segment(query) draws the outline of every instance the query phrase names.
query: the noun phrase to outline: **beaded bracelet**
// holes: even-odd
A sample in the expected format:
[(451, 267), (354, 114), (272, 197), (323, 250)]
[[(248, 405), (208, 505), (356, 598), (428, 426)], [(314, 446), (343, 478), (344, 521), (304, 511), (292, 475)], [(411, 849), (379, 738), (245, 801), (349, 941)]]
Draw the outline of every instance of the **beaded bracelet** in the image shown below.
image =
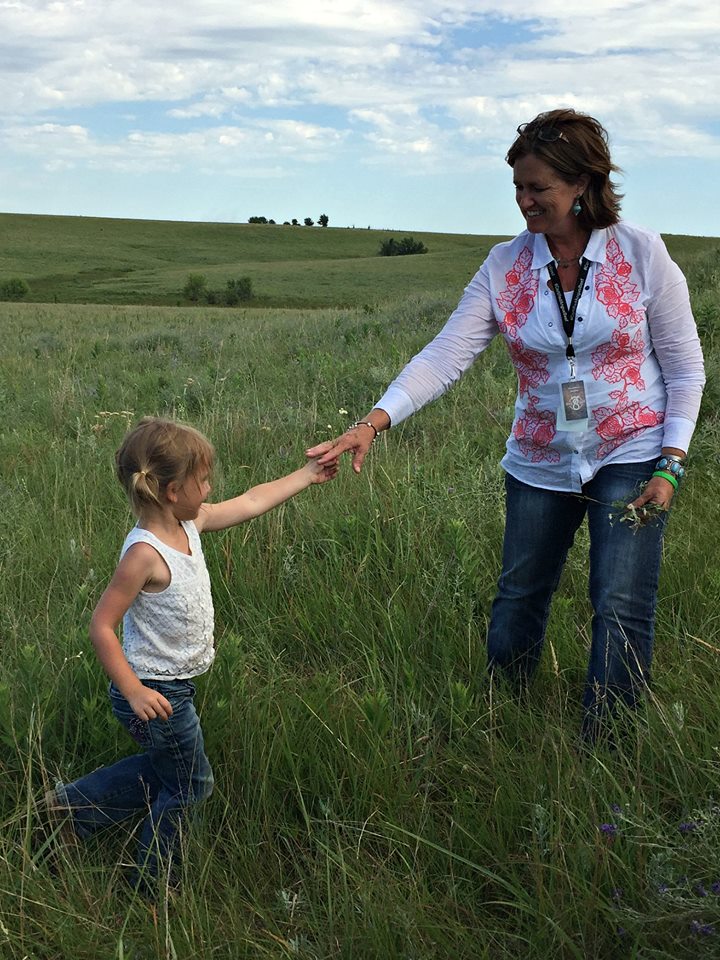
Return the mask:
[(685, 474), (685, 469), (683, 463), (683, 459), (675, 455), (669, 454), (662, 455), (655, 465), (655, 470), (665, 471), (672, 474), (678, 482), (682, 480)]
[(655, 470), (652, 475), (654, 477), (660, 477), (665, 479), (669, 481), (672, 485), (677, 492), (679, 486), (678, 481), (672, 474), (666, 471), (662, 470)]
[(355, 428), (361, 425), (369, 426), (374, 432), (373, 441), (377, 438), (378, 434), (378, 430), (370, 421), (366, 420), (360, 420), (354, 422), (351, 426), (351, 428)]

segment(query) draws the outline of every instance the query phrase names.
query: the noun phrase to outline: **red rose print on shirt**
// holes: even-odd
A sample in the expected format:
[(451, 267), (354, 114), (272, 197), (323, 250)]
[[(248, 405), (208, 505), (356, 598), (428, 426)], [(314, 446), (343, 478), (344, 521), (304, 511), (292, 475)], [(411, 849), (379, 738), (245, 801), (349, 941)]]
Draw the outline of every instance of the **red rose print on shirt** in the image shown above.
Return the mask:
[(595, 429), (602, 441), (597, 450), (598, 461), (605, 458), (609, 453), (647, 428), (659, 425), (664, 422), (664, 412), (652, 410), (649, 406), (642, 406), (638, 400), (627, 404), (624, 399), (626, 395), (619, 391), (612, 391), (611, 398), (617, 401), (615, 406), (603, 406), (593, 410), (593, 419), (596, 425)]
[(629, 333), (614, 330), (611, 336), (611, 342), (600, 345), (591, 354), (593, 365), (592, 374), (595, 380), (603, 379), (609, 383), (623, 383), (625, 393), (630, 385), (641, 391), (645, 391), (645, 384), (640, 372), (643, 361), (643, 352), (645, 344), (640, 329), (631, 337)]
[(613, 239), (608, 242), (606, 249), (607, 260), (597, 273), (595, 281), (597, 300), (605, 306), (609, 316), (618, 320), (619, 328), (623, 329), (631, 323), (638, 323), (644, 317), (644, 310), (635, 310), (634, 305), (640, 297), (637, 285), (631, 281), (632, 265), (628, 263), (617, 241)]
[(558, 451), (549, 447), (556, 434), (556, 414), (552, 411), (538, 410), (533, 404), (529, 404), (525, 411), (518, 419), (513, 427), (513, 433), (522, 454), (534, 463), (545, 461), (551, 463), (557, 463), (561, 459)]
[(515, 261), (512, 267), (505, 275), (507, 286), (498, 296), (496, 301), (503, 315), (502, 319), (499, 323), (500, 330), (511, 340), (517, 339), (518, 331), (526, 322), (529, 314), (533, 307), (537, 292), (538, 284), (531, 271), (532, 253), (529, 247), (524, 247)]
[(510, 341), (509, 346), (510, 357), (518, 376), (520, 397), (527, 395), (529, 403), (536, 403), (538, 398), (530, 394), (530, 387), (537, 387), (548, 382), (550, 375), (548, 368), (549, 359), (547, 354), (525, 347), (519, 336), (516, 340)]

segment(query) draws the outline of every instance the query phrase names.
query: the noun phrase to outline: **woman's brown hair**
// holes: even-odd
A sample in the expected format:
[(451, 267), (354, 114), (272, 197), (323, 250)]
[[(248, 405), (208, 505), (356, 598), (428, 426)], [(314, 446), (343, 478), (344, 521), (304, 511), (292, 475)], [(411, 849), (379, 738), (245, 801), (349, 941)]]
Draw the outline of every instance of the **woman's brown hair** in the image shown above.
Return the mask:
[(590, 177), (588, 186), (582, 196), (578, 223), (585, 229), (605, 228), (619, 221), (621, 195), (610, 178), (610, 174), (621, 170), (611, 161), (607, 131), (595, 118), (568, 108), (544, 112), (518, 128), (518, 135), (507, 153), (506, 161), (512, 168), (519, 158), (531, 154), (546, 162), (565, 182), (575, 184), (584, 174)]

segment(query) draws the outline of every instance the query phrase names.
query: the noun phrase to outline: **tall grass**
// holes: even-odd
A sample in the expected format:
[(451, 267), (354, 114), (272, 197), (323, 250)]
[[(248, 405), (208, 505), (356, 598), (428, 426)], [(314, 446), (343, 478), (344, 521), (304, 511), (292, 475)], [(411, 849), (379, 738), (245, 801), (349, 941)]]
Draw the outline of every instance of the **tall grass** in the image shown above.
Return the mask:
[(74, 851), (38, 834), (38, 798), (55, 778), (72, 778), (133, 748), (109, 716), (104, 679), (86, 640), (89, 614), (110, 575), (130, 517), (112, 473), (112, 456), (128, 424), (147, 412), (187, 418), (213, 437), (220, 455), (214, 495), (220, 498), (293, 468), (308, 443), (335, 433), (367, 409), (396, 370), (440, 327), (455, 297), (417, 297), (381, 309), (271, 313), (19, 305), (2, 307), (6, 362), (1, 389), (0, 673), (0, 957), (17, 958), (406, 958), (696, 958), (720, 953), (720, 741), (718, 491), (720, 433), (717, 322), (720, 303), (715, 253), (686, 263), (708, 357), (709, 383), (687, 477), (668, 529), (659, 605), (653, 697), (646, 710), (629, 722), (617, 752), (578, 750), (579, 705), (590, 630), (585, 539), (574, 547), (553, 609), (540, 676), (523, 704), (486, 683), (483, 640), (498, 570), (503, 523), (501, 457), (512, 413), (515, 379), (499, 342), (449, 395), (378, 441), (360, 478), (345, 470), (333, 484), (312, 490), (248, 525), (204, 539), (216, 600), (218, 658), (200, 685), (199, 705), (218, 787), (187, 834), (184, 884), (152, 908), (124, 891), (120, 865), (133, 857), (133, 824)]

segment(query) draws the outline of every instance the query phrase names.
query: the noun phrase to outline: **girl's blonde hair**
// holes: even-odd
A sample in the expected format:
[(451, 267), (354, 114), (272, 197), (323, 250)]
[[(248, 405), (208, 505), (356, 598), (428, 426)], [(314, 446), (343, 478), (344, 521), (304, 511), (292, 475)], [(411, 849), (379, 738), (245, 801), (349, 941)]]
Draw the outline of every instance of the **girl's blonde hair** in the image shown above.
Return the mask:
[(168, 485), (172, 482), (182, 485), (187, 478), (203, 469), (212, 470), (215, 454), (214, 447), (206, 437), (193, 427), (163, 418), (146, 417), (126, 436), (116, 455), (116, 470), (117, 476), (127, 495), (133, 513), (139, 517), (144, 509), (162, 506), (162, 498)]

